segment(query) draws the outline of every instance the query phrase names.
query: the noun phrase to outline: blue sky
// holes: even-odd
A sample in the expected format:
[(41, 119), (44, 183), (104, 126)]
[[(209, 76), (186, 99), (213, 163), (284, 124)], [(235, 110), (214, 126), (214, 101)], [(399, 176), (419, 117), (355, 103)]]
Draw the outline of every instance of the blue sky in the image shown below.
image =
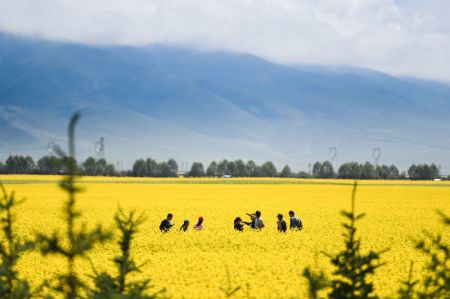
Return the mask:
[(172, 0), (101, 0), (97, 1), (81, 0), (0, 0), (0, 31), (55, 40), (59, 40), (90, 44), (109, 44), (143, 46), (160, 43), (190, 47), (202, 50), (226, 50), (250, 53), (278, 63), (293, 64), (318, 64), (347, 65), (371, 68), (392, 74), (440, 80), (450, 82), (450, 21), (446, 13), (450, 10), (450, 0), (328, 0), (230, 0), (226, 1), (206, 0)]

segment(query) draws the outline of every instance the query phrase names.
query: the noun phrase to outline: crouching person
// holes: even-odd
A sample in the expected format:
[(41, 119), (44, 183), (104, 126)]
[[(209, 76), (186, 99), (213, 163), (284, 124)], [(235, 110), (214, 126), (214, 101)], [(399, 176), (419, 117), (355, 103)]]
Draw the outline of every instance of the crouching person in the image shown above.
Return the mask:
[(159, 227), (160, 231), (165, 233), (169, 231), (169, 230), (176, 224), (172, 222), (173, 216), (170, 212), (167, 216), (167, 218), (162, 221)]

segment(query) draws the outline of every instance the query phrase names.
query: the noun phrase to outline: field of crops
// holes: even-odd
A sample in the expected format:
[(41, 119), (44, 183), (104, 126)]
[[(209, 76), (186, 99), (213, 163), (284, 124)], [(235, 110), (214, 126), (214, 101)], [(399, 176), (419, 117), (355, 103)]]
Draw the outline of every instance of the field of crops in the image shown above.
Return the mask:
[[(335, 253), (343, 247), (340, 210), (350, 208), (351, 181), (279, 179), (161, 179), (102, 178), (82, 178), (80, 183), (84, 188), (78, 199), (78, 207), (83, 211), (83, 218), (91, 227), (98, 223), (112, 227), (114, 214), (118, 206), (144, 212), (147, 217), (137, 236), (133, 253), (138, 261), (146, 262), (143, 275), (151, 277), (155, 289), (166, 288), (168, 295), (177, 298), (219, 298), (224, 296), (223, 288), (241, 286), (235, 297), (264, 298), (304, 298), (306, 294), (306, 282), (301, 275), (303, 268), (309, 265), (331, 272), (332, 268), (322, 252)], [(356, 209), (368, 214), (358, 225), (360, 235), (363, 239), (363, 248), (379, 250), (390, 248), (381, 258), (387, 264), (378, 270), (374, 280), (376, 288), (382, 296), (393, 295), (399, 285), (399, 281), (407, 276), (410, 259), (416, 260), (416, 275), (420, 274), (423, 257), (413, 249), (414, 239), (420, 237), (423, 230), (442, 233), (443, 227), (435, 213), (436, 208), (450, 214), (450, 184), (445, 182), (375, 181), (362, 181), (358, 187)], [(18, 197), (28, 199), (17, 209), (17, 220), (20, 234), (32, 236), (37, 232), (50, 232), (64, 223), (61, 216), (62, 205), (66, 195), (56, 186), (57, 176), (0, 176), (8, 190), (15, 190)], [(64, 262), (55, 258), (42, 258), (37, 252), (27, 253), (18, 266), (22, 275), (32, 280), (40, 280), (64, 269)], [(247, 230), (242, 233), (233, 230), (233, 218), (256, 210), (261, 210), (267, 228), (259, 232)], [(286, 216), (291, 209), (297, 212), (304, 224), (304, 231), (279, 234), (276, 229), (276, 215), (281, 212)], [(110, 243), (96, 248), (90, 256), (97, 269), (112, 269), (111, 260), (117, 251), (117, 244)], [(178, 232), (178, 228), (186, 217), (193, 223), (199, 216), (203, 216), (205, 229), (201, 231)], [(177, 228), (166, 234), (160, 234), (158, 225), (168, 212), (173, 213)], [(86, 261), (80, 265), (78, 271), (84, 275), (92, 274), (91, 265)]]

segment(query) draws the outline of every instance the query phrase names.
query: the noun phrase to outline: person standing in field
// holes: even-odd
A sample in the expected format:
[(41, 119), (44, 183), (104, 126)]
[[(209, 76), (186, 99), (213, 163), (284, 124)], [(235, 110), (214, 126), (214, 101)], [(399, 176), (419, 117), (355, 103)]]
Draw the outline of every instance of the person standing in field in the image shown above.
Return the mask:
[(180, 228), (180, 231), (186, 232), (188, 228), (190, 223), (188, 219), (185, 219), (183, 223)]
[(256, 211), (255, 214), (254, 225), (254, 229), (256, 229), (260, 230), (265, 227), (263, 220), (261, 218), (261, 213), (260, 211)]
[(197, 223), (194, 227), (195, 230), (202, 230), (203, 228), (203, 217), (200, 216)]
[(303, 228), (302, 222), (299, 217), (296, 216), (294, 212), (295, 211), (291, 211), (293, 210), (289, 211), (290, 223), (290, 229), (293, 230), (302, 230)]
[(287, 225), (285, 221), (283, 220), (283, 216), (281, 213), (277, 215), (277, 220), (278, 218), (277, 224), (278, 232), (282, 233), (281, 232), (285, 233), (287, 229)]
[(174, 215), (170, 213), (166, 216), (168, 217), (162, 221), (159, 227), (160, 231), (163, 232), (168, 232), (175, 224), (176, 223), (172, 223), (173, 216)]

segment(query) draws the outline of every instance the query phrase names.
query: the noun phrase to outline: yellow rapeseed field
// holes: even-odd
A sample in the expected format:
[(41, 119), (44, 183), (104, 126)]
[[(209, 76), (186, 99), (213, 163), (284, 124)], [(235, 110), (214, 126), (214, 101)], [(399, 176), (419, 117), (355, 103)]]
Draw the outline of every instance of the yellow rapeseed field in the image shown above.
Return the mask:
[[(306, 298), (306, 282), (301, 276), (304, 267), (309, 265), (331, 273), (332, 269), (327, 258), (320, 252), (335, 253), (343, 247), (340, 210), (350, 208), (351, 181), (280, 179), (152, 179), (130, 178), (81, 178), (80, 183), (85, 189), (78, 198), (78, 206), (83, 212), (83, 219), (91, 227), (99, 223), (112, 227), (114, 214), (118, 206), (144, 212), (147, 218), (136, 238), (133, 253), (138, 261), (146, 262), (143, 275), (151, 277), (156, 289), (166, 287), (168, 295), (177, 298), (222, 298), (224, 294), (221, 288), (241, 286), (235, 297), (252, 298)], [(450, 215), (450, 184), (445, 182), (377, 181), (361, 181), (358, 187), (356, 209), (368, 215), (358, 225), (363, 248), (379, 250), (390, 248), (381, 258), (387, 264), (379, 269), (374, 279), (376, 289), (381, 296), (394, 295), (400, 280), (406, 278), (410, 259), (415, 260), (417, 278), (423, 264), (424, 258), (413, 249), (414, 239), (420, 237), (423, 230), (443, 233), (443, 227), (435, 213), (436, 208)], [(17, 224), (21, 235), (33, 236), (37, 232), (49, 232), (64, 225), (61, 214), (62, 206), (66, 196), (56, 185), (59, 176), (0, 176), (8, 191), (15, 190), (18, 197), (28, 199), (17, 209)], [(64, 262), (55, 258), (43, 258), (37, 253), (27, 253), (19, 266), (21, 275), (33, 281), (40, 281), (65, 267)], [(261, 211), (267, 228), (260, 232), (246, 230), (242, 234), (233, 230), (233, 219), (237, 216), (247, 219), (245, 212)], [(276, 231), (276, 214), (286, 214), (292, 209), (301, 217), (305, 231), (280, 234)], [(117, 244), (111, 243), (96, 248), (89, 257), (99, 270), (113, 269), (111, 260), (117, 252)], [(173, 213), (177, 228), (166, 234), (160, 234), (158, 225), (168, 212)], [(198, 217), (203, 215), (205, 230), (193, 232), (192, 227)], [(78, 271), (86, 276), (93, 272), (88, 261), (80, 263)], [(186, 233), (179, 232), (178, 228), (186, 217), (191, 221), (191, 229)]]

